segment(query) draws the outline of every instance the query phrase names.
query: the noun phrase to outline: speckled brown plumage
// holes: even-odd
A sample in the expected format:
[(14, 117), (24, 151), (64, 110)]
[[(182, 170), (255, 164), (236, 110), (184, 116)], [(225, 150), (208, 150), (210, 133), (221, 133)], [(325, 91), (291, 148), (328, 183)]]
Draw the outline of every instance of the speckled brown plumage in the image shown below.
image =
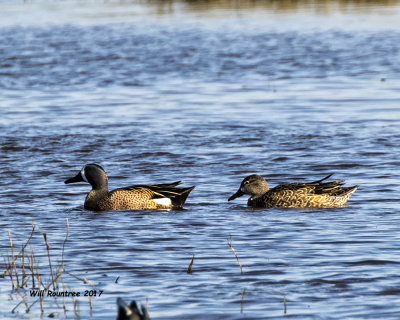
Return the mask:
[(92, 185), (92, 189), (86, 197), (84, 205), (85, 209), (96, 211), (117, 210), (154, 209), (162, 209), (181, 208), (189, 194), (195, 187), (184, 188), (176, 187), (180, 182), (176, 182), (168, 184), (148, 185), (138, 185), (116, 189), (112, 191), (108, 191), (108, 179), (104, 170), (101, 166), (94, 164), (88, 164), (74, 177), (65, 181), (65, 183), (71, 183), (85, 181)]
[(322, 182), (332, 176), (330, 175), (317, 181), (306, 183), (286, 183), (273, 188), (269, 189), (266, 181), (260, 175), (252, 175), (247, 177), (243, 180), (239, 189), (236, 193), (229, 198), (229, 201), (246, 194), (252, 195), (248, 200), (248, 206), (261, 208), (282, 207), (313, 208), (323, 208), (344, 207), (353, 193), (357, 190), (358, 186), (348, 187), (342, 187), (344, 181)]

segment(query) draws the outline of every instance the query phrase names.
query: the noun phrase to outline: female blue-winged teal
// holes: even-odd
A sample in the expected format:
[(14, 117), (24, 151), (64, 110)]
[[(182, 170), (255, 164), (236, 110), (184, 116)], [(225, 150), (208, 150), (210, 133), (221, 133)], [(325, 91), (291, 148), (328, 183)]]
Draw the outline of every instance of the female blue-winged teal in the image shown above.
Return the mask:
[(181, 208), (190, 193), (195, 187), (181, 188), (175, 187), (181, 183), (180, 181), (169, 184), (147, 185), (136, 185), (123, 188), (119, 188), (112, 191), (108, 191), (108, 179), (106, 173), (102, 167), (96, 164), (87, 164), (83, 168), (76, 176), (65, 181), (66, 184), (85, 181), (91, 184), (92, 189), (86, 197), (84, 205), (85, 209), (96, 211), (117, 210), (146, 209), (164, 209)]
[(238, 191), (227, 200), (230, 201), (245, 194), (252, 195), (248, 200), (248, 206), (261, 208), (282, 207), (287, 207), (308, 208), (306, 207), (323, 208), (344, 207), (346, 203), (353, 193), (357, 190), (358, 186), (348, 187), (341, 187), (345, 180), (326, 182), (322, 182), (332, 176), (330, 175), (318, 181), (305, 183), (286, 183), (270, 189), (265, 179), (258, 175), (250, 175), (243, 180)]

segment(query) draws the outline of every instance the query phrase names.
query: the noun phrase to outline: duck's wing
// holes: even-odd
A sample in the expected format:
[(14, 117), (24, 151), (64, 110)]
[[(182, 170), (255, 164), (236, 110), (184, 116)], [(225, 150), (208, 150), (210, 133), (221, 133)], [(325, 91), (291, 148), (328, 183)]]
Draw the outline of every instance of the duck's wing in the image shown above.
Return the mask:
[(155, 189), (172, 188), (177, 186), (178, 185), (182, 184), (182, 182), (180, 181), (175, 181), (177, 182), (161, 184), (143, 185), (134, 185), (126, 187), (120, 188), (121, 189), (128, 190), (140, 188), (147, 188), (151, 187)]
[(348, 187), (342, 187), (344, 180), (326, 182), (322, 182), (331, 176), (331, 174), (323, 179), (307, 183), (289, 183), (283, 184), (271, 189), (264, 194), (260, 200), (253, 200), (264, 206), (269, 207), (277, 206), (280, 207), (328, 207), (343, 206), (353, 193), (357, 190), (358, 186)]
[(335, 195), (335, 196), (345, 194), (351, 190), (352, 190), (357, 186), (351, 187), (341, 187), (345, 182), (344, 180), (340, 180), (327, 182), (323, 182), (327, 179), (333, 175), (331, 174), (322, 179), (315, 181), (311, 182), (299, 183), (287, 183), (283, 184), (271, 189), (275, 193), (280, 193), (285, 191), (289, 191), (293, 192), (300, 191), (301, 188), (303, 192), (310, 194), (315, 194), (320, 195), (324, 194)]
[(194, 186), (185, 188), (177, 187), (176, 186), (182, 183), (179, 181), (167, 184), (147, 185), (136, 185), (118, 189), (115, 190), (122, 190), (134, 192), (135, 191), (139, 191), (145, 193), (149, 195), (149, 199), (159, 199), (166, 198), (170, 199), (174, 207), (181, 207), (186, 200), (190, 192), (195, 188)]
[(312, 182), (308, 183), (311, 184), (318, 184), (327, 179), (331, 177), (333, 174), (330, 174), (325, 177), (319, 180)]
[(345, 182), (345, 180), (340, 180), (328, 182), (322, 182), (331, 176), (332, 174), (322, 179), (309, 184), (309, 186), (315, 187), (313, 189), (313, 193), (318, 194), (328, 194), (333, 196), (337, 196), (345, 194), (354, 189), (353, 193), (358, 186), (348, 187), (342, 187), (342, 186)]

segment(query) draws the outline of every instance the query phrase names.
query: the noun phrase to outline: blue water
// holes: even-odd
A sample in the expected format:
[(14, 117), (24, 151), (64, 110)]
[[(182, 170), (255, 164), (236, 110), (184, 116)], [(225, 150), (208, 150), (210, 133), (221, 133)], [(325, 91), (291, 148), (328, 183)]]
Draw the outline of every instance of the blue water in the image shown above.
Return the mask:
[[(396, 24), (379, 24), (381, 11), (387, 13), (386, 21), (398, 20), (394, 8), (378, 5), (344, 13), (339, 10), (327, 15), (308, 10), (275, 11), (270, 8), (230, 8), (188, 7), (177, 1), (169, 12), (162, 6), (128, 3), (61, 3), (35, 2), (24, 4), (1, 4), (2, 20), (0, 28), (0, 230), (1, 274), (10, 251), (8, 230), (18, 251), (27, 240), (34, 221), (36, 228), (31, 244), (46, 282), (50, 281), (47, 252), (41, 232), (48, 234), (53, 266), (61, 262), (64, 239), (65, 289), (82, 293), (93, 288), (70, 275), (89, 279), (102, 294), (93, 298), (91, 311), (88, 297), (78, 298), (78, 312), (69, 298), (65, 314), (62, 299), (45, 298), (43, 315), (37, 302), (27, 314), (23, 303), (10, 313), (21, 300), (8, 278), (0, 279), (1, 319), (45, 318), (51, 314), (57, 318), (114, 319), (117, 313), (116, 297), (148, 304), (150, 316), (155, 319), (274, 319), (286, 317), (297, 319), (397, 319), (400, 309), (398, 266), (400, 237), (399, 199), (400, 182), (400, 94), (400, 30)], [(134, 184), (183, 181), (185, 186), (197, 185), (181, 211), (130, 211), (95, 213), (82, 209), (89, 185), (64, 185), (63, 181), (77, 173), (85, 163), (100, 163), (108, 173), (111, 189)], [(344, 209), (287, 209), (250, 210), (244, 197), (227, 202), (247, 174), (262, 174), (272, 186), (284, 182), (317, 180), (333, 172), (335, 179), (346, 179), (347, 186), (361, 185)], [(230, 236), (243, 268), (243, 274), (228, 243)], [(194, 254), (193, 274), (185, 273)], [(20, 291), (29, 296), (29, 285)], [(67, 236), (66, 218), (70, 222)]]

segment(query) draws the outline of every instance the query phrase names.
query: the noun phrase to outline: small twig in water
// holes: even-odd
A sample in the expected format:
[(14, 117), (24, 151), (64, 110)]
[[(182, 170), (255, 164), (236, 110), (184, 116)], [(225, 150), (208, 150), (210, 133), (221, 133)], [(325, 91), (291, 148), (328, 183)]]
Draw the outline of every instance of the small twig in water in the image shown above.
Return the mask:
[(79, 320), (80, 318), (79, 300), (77, 299), (75, 299), (74, 302), (74, 313), (75, 319)]
[(237, 251), (233, 248), (232, 244), (233, 240), (232, 241), (232, 236), (230, 236), (230, 240), (228, 242), (229, 247), (230, 247), (234, 254), (236, 258), (241, 271), (241, 274), (243, 274), (243, 271), (242, 264), (241, 264), (236, 252)]
[(245, 312), (244, 311), (244, 303), (245, 299), (244, 301), (245, 295), (245, 290), (244, 288), (241, 294), (241, 313)]
[[(65, 238), (63, 243), (62, 250), (61, 264), (58, 272), (62, 273), (65, 269), (64, 259), (65, 245), (67, 241), (69, 233), (69, 220), (70, 219), (66, 218), (66, 225), (67, 229)], [(63, 305), (64, 313), (65, 315), (67, 310), (66, 305), (66, 298), (67, 297), (63, 296)], [(65, 286), (65, 284), (63, 275), (61, 275), (61, 282), (63, 286), (64, 288)]]
[(67, 217), (66, 220), (67, 230), (66, 235), (63, 243), (62, 250), (62, 258), (61, 260), (62, 268), (64, 268), (64, 256), (65, 246), (67, 239), (69, 235), (69, 220)]
[(46, 233), (43, 233), (43, 236), (45, 241), (47, 253), (48, 255), (49, 265), (52, 281), (53, 286), (53, 290), (55, 290), (55, 284), (53, 271), (51, 263), (50, 251), (50, 247), (49, 242), (48, 242)]
[(189, 265), (187, 269), (187, 273), (190, 274), (192, 274), (192, 270), (194, 261), (194, 253), (193, 256)]
[[(13, 288), (16, 289), (19, 287), (19, 282), (16, 264), (16, 259), (14, 251), (14, 245), (12, 239), (11, 231), (9, 230), (8, 229), (8, 233), (11, 251), (12, 256), (11, 257), (11, 263), (9, 262), (8, 266), (10, 266), (6, 269), (10, 269), (10, 270), (9, 274), (11, 279)], [(14, 270), (15, 272), (16, 283), (14, 282), (13, 275), (12, 277)]]
[(284, 310), (284, 314), (287, 314), (287, 303), (285, 295), (283, 295), (283, 300)]

